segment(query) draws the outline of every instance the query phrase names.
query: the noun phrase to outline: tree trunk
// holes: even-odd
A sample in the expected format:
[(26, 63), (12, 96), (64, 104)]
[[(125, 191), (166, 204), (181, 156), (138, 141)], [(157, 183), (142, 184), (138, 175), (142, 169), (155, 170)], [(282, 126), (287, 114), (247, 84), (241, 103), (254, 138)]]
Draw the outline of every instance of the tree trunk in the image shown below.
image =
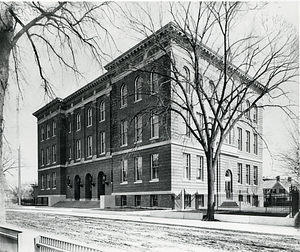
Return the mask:
[(3, 136), (3, 114), (4, 100), (5, 92), (7, 87), (9, 74), (9, 59), (11, 51), (11, 44), (13, 33), (13, 23), (12, 18), (8, 10), (8, 6), (0, 2), (0, 224), (5, 223), (5, 185), (6, 185), (3, 171), (2, 158)]
[(207, 214), (208, 215), (204, 216), (203, 220), (210, 221), (216, 220), (214, 218), (214, 204), (215, 206), (214, 199), (214, 177), (215, 173), (213, 165), (213, 153), (212, 151), (208, 151), (206, 154), (207, 166), (207, 179), (208, 193), (207, 210)]

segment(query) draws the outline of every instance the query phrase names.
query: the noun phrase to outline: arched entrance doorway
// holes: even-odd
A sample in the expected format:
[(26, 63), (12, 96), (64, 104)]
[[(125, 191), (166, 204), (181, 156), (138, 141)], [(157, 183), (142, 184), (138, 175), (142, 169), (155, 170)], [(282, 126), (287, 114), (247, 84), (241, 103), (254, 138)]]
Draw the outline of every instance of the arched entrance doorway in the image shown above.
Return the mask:
[(92, 178), (91, 174), (88, 173), (85, 178), (85, 198), (89, 200), (92, 198)]
[(79, 200), (80, 198), (80, 177), (77, 175), (76, 174), (74, 181), (74, 194), (75, 200)]
[(97, 178), (98, 184), (98, 199), (100, 199), (100, 195), (105, 195), (105, 181), (103, 180), (104, 174), (102, 171), (98, 173), (98, 180)]
[(225, 185), (226, 199), (232, 199), (232, 191), (233, 193), (232, 186), (232, 172), (228, 169), (227, 171), (226, 169), (225, 178)]

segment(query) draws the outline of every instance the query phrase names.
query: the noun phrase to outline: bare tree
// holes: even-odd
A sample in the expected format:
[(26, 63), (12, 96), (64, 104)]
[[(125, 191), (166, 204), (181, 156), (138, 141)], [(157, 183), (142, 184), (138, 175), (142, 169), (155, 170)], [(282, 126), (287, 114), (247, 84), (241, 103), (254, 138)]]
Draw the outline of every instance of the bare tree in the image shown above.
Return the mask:
[[(165, 31), (155, 32), (157, 23), (161, 26), (163, 18), (154, 19), (147, 4), (139, 4), (129, 5), (124, 10), (124, 15), (130, 22), (131, 28), (149, 39), (154, 45), (169, 61), (169, 66), (165, 66), (164, 76), (160, 70), (155, 73), (161, 77), (168, 77), (169, 81), (161, 84), (170, 88), (171, 92), (162, 92), (156, 93), (157, 100), (146, 108), (142, 109), (139, 113), (150, 111), (160, 115), (169, 113), (173, 113), (183, 120), (187, 129), (187, 133), (192, 135), (201, 145), (205, 154), (207, 166), (207, 181), (208, 199), (206, 220), (214, 220), (215, 170), (224, 140), (229, 137), (237, 124), (248, 125), (258, 134), (262, 133), (261, 125), (256, 125), (256, 118), (249, 118), (249, 112), (255, 110), (256, 116), (264, 106), (279, 107), (287, 113), (291, 113), (288, 107), (276, 104), (274, 100), (283, 98), (286, 94), (281, 85), (288, 82), (292, 83), (298, 75), (298, 40), (297, 33), (292, 26), (281, 20), (272, 21), (262, 20), (250, 26), (245, 26), (245, 30), (241, 30), (238, 24), (243, 23), (244, 16), (251, 11), (255, 11), (259, 7), (237, 2), (207, 2), (191, 3), (185, 2), (175, 3), (171, 2), (167, 8), (162, 9), (156, 8), (162, 17), (164, 12), (170, 14), (172, 22)], [(270, 29), (270, 23), (275, 23), (279, 25)], [(188, 67), (186, 71), (182, 69), (184, 65)], [(144, 19), (139, 19), (140, 15)]]
[[(288, 129), (287, 141), (288, 143), (289, 144), (287, 148), (283, 149), (279, 149), (276, 156), (277, 161), (279, 161), (281, 170), (279, 171), (283, 172), (290, 177), (291, 177), (299, 182), (300, 174), (300, 156), (299, 150), (300, 152), (299, 129), (299, 125), (296, 125), (294, 130)], [(297, 122), (299, 121), (298, 119)]]
[[(108, 2), (97, 3), (75, 2), (42, 3), (38, 2), (1, 2), (0, 5), (0, 112), (0, 159), (2, 163), (3, 108), (4, 104), (4, 97), (7, 90), (10, 69), (15, 76), (16, 84), (19, 85), (20, 80), (24, 74), (22, 70), (30, 60), (36, 64), (41, 80), (41, 84), (46, 94), (52, 95), (51, 83), (47, 76), (51, 75), (53, 65), (58, 64), (76, 74), (80, 74), (77, 59), (77, 54), (84, 49), (84, 53), (92, 59), (99, 63), (108, 56), (103, 49), (104, 43), (114, 48), (114, 42), (104, 25), (113, 17), (113, 13)], [(0, 162), (0, 224), (5, 222), (4, 196), (3, 179), (3, 168)], [(34, 55), (26, 59), (26, 55)], [(26, 48), (24, 53), (22, 46)]]

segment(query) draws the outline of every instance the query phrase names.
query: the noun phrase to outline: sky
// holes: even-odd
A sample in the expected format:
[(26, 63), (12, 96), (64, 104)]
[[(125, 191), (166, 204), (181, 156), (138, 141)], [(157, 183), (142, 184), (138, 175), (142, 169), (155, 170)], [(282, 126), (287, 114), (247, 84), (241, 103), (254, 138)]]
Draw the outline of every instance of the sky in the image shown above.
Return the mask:
[[(19, 144), (21, 151), (21, 160), (22, 170), (21, 177), (22, 183), (33, 183), (37, 181), (37, 122), (32, 113), (52, 100), (43, 94), (43, 90), (40, 86), (41, 81), (38, 74), (34, 61), (32, 60), (25, 65), (27, 73), (27, 77), (26, 82), (21, 80), (21, 94), (19, 116), (17, 116), (16, 107), (16, 99), (18, 91), (13, 79), (9, 79), (10, 84), (5, 101), (5, 110), (4, 114), (5, 124), (4, 132), (6, 149), (10, 149), (15, 160), (17, 159), (17, 151)], [(70, 94), (102, 74), (102, 70), (97, 66), (92, 64), (85, 59), (82, 59), (81, 64), (89, 67), (84, 69), (82, 78), (77, 79), (69, 73), (63, 73), (63, 71), (57, 71), (52, 75), (51, 82), (54, 83), (54, 90), (57, 97), (64, 98)], [(282, 148), (287, 147), (286, 136), (288, 120), (284, 114), (276, 109), (264, 111), (264, 133), (271, 151), (273, 155)], [(273, 15), (281, 16), (296, 26), (299, 32), (299, 7), (298, 2), (271, 2), (262, 15), (275, 16)], [(112, 28), (112, 32), (120, 52), (124, 52), (139, 41), (132, 39), (131, 34), (121, 32)], [(264, 149), (264, 160), (263, 175), (268, 176), (277, 175), (278, 164), (271, 157), (268, 151)], [(285, 87), (290, 91), (289, 96), (293, 103), (299, 104), (299, 85), (290, 85)], [(13, 168), (5, 175), (10, 184), (17, 184), (17, 169)], [(116, 57), (119, 53), (116, 49), (113, 57)], [(28, 50), (26, 45), (19, 50)], [(296, 112), (300, 108), (294, 108)]]

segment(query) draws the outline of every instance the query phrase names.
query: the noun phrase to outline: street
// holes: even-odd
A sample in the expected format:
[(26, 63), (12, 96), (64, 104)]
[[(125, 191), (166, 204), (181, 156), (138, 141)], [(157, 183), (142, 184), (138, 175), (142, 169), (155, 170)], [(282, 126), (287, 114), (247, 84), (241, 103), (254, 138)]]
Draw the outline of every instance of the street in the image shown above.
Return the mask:
[[(115, 219), (105, 219), (94, 217), (78, 216), (74, 216), (66, 214), (56, 214), (51, 212), (27, 211), (13, 211), (7, 210), (7, 222), (21, 227), (68, 237), (75, 240), (92, 244), (97, 244), (109, 248), (111, 252), (117, 249), (127, 251), (205, 251), (205, 249), (216, 251), (300, 251), (300, 240), (298, 236), (255, 233), (229, 230), (221, 230), (183, 226), (146, 223), (127, 220)], [(142, 221), (143, 217), (139, 217)]]

